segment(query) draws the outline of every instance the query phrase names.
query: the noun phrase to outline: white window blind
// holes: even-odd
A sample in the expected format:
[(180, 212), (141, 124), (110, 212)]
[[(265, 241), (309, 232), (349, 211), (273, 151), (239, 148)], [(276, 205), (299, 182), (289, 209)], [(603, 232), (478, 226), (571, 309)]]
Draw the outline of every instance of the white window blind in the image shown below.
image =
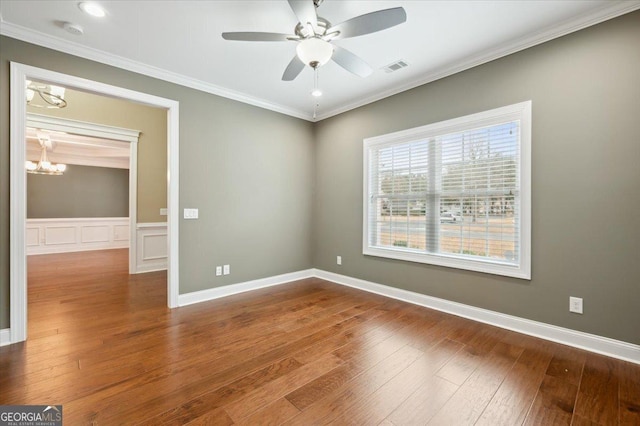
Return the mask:
[(529, 279), (529, 212), (522, 209), (529, 206), (530, 101), (528, 102), (402, 132), (365, 140), (365, 182), (364, 253), (380, 256), (520, 277)]

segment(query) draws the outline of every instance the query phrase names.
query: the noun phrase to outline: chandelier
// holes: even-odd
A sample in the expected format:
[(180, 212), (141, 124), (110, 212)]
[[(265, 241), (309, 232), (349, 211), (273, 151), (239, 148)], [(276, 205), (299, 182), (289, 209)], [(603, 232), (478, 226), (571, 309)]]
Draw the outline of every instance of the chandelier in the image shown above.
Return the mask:
[[(58, 86), (35, 82), (28, 80), (26, 82), (26, 97), (28, 105), (40, 108), (63, 108), (67, 106), (67, 102), (64, 98), (66, 88)], [(45, 103), (32, 102), (37, 95)]]
[(40, 159), (37, 163), (30, 161), (26, 161), (26, 172), (34, 174), (55, 175), (62, 175), (66, 168), (66, 164), (53, 164), (48, 160), (47, 151), (48, 147), (52, 151), (54, 147), (53, 143), (48, 135), (38, 134), (38, 139), (41, 149), (41, 154)]

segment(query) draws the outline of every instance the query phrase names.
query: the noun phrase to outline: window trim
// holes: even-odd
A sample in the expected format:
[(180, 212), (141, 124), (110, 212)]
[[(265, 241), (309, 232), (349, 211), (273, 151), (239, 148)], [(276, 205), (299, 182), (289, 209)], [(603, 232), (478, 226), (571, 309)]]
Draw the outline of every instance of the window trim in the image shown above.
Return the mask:
[[(531, 126), (532, 100), (523, 102), (423, 126), (363, 139), (363, 232), (362, 239), (364, 255), (429, 264), (530, 280), (531, 276)], [(436, 254), (410, 251), (406, 249), (382, 248), (369, 246), (369, 214), (371, 191), (369, 187), (369, 178), (370, 150), (374, 147), (410, 142), (420, 139), (432, 138), (444, 134), (464, 131), (515, 120), (520, 120), (520, 157), (519, 161), (520, 189), (519, 265), (515, 266), (495, 260), (481, 260), (462, 258), (455, 255), (443, 253)]]

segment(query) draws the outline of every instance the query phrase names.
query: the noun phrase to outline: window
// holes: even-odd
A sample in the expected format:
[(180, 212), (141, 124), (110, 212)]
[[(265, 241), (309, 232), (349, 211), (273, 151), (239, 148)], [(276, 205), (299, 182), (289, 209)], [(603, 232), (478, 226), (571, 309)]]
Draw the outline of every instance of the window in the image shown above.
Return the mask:
[(395, 133), (364, 139), (364, 195), (363, 254), (458, 268), (521, 278), (530, 279), (530, 165), (531, 101), (522, 103)]

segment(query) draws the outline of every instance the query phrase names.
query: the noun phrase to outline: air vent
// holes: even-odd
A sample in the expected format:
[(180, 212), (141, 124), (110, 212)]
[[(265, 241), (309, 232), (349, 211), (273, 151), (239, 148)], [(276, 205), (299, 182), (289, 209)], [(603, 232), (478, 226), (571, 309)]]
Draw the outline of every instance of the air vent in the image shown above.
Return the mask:
[(387, 73), (395, 72), (395, 71), (399, 70), (408, 66), (408, 63), (403, 60), (398, 60), (382, 68)]

